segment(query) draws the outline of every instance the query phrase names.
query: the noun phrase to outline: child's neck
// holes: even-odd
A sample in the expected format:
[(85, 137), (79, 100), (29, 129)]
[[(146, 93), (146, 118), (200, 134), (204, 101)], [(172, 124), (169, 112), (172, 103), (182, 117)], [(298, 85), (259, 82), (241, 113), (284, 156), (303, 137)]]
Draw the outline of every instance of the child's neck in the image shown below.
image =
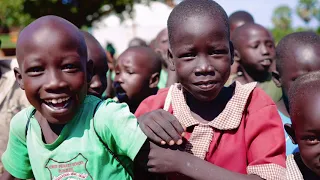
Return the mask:
[(242, 83), (247, 84), (245, 83), (258, 82), (264, 82), (270, 79), (271, 75), (271, 73), (267, 71), (265, 72), (259, 73), (247, 70), (246, 71), (243, 67), (242, 69), (243, 75), (242, 73), (241, 79)]
[(37, 120), (41, 128), (42, 136), (43, 138), (43, 142), (47, 144), (51, 144), (58, 138), (62, 131), (65, 124), (54, 124), (50, 123), (42, 116), (40, 112), (37, 111), (35, 115), (35, 117)]
[(220, 92), (219, 94), (214, 100), (206, 102), (198, 100), (193, 96), (189, 93), (186, 93), (186, 100), (189, 107), (191, 111), (192, 116), (200, 122), (203, 123), (207, 123), (213, 120), (222, 112), (225, 107), (227, 103), (231, 98), (233, 94), (233, 92), (229, 92), (230, 88), (223, 88)]

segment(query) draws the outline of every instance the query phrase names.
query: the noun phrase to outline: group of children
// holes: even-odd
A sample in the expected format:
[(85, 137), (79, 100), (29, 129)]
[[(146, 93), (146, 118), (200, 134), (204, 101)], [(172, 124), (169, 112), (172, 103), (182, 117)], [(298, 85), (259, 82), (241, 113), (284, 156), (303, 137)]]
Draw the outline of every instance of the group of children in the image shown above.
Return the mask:
[[(23, 90), (31, 106), (16, 112), (10, 123), (9, 137), (6, 149), (2, 156), (4, 171), (1, 180), (18, 179), (195, 179), (203, 180), (276, 179), (320, 179), (319, 163), (320, 123), (317, 124), (320, 81), (320, 62), (319, 57), (320, 37), (312, 32), (294, 33), (284, 37), (276, 47), (272, 36), (268, 30), (262, 26), (254, 23), (252, 16), (243, 10), (228, 17), (222, 6), (211, 0), (185, 0), (175, 7), (168, 18), (167, 29), (160, 32), (151, 48), (133, 41), (128, 49), (121, 54), (114, 65), (115, 78), (112, 84), (117, 97), (103, 100), (103, 94), (107, 86), (108, 56), (97, 40), (87, 32), (83, 32), (69, 22), (57, 16), (45, 16), (36, 20), (21, 31), (18, 39), (16, 52), (18, 65), (14, 68), (17, 84)], [(166, 79), (167, 88), (158, 87), (161, 77)], [(1, 80), (7, 77), (2, 68)], [(237, 63), (238, 67), (231, 69), (232, 63)]]

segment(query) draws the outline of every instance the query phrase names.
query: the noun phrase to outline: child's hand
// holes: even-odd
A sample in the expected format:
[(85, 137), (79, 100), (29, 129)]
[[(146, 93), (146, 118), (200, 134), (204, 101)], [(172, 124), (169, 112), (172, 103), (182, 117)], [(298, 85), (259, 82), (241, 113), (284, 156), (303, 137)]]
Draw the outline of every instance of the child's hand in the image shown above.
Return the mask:
[(161, 109), (160, 109), (145, 114), (139, 117), (138, 120), (140, 127), (144, 133), (145, 133), (148, 138), (155, 142), (161, 143), (163, 145), (165, 144), (174, 145), (175, 143), (179, 145), (182, 144), (182, 138), (184, 135), (184, 129), (175, 116), (174, 116), (168, 112)]
[(178, 163), (179, 159), (178, 157), (179, 153), (183, 153), (178, 150), (172, 150), (167, 148), (163, 148), (151, 143), (150, 146), (150, 151), (148, 157), (149, 160), (147, 164), (148, 168), (148, 171), (152, 173), (167, 173), (178, 172), (179, 168), (179, 164)]

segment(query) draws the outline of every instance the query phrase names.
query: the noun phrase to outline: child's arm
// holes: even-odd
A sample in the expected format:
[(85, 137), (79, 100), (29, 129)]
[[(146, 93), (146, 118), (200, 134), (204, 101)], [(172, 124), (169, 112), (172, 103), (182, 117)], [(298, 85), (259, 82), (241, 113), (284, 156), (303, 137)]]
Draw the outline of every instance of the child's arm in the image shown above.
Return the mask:
[[(176, 172), (198, 180), (215, 180), (226, 179), (230, 180), (263, 179), (258, 176), (254, 175), (245, 175), (237, 173), (232, 172), (205, 161), (188, 153), (177, 150), (173, 150), (166, 148), (162, 148), (154, 144), (150, 144), (150, 150), (148, 156), (149, 162), (148, 160), (147, 166), (149, 167), (149, 171), (155, 173), (169, 173)], [(167, 127), (173, 126), (172, 124), (179, 123), (173, 115), (165, 111), (160, 110), (156, 110), (139, 117), (140, 127), (151, 123), (158, 122), (163, 122), (157, 126), (148, 126), (151, 131), (146, 131), (144, 127), (143, 129), (147, 136), (151, 134), (151, 138), (156, 141), (161, 138), (162, 140), (161, 131), (164, 133), (168, 132)], [(157, 132), (157, 134), (150, 133), (151, 132)]]
[(148, 166), (150, 172), (157, 173), (166, 173), (175, 172), (180, 173), (193, 179), (202, 180), (227, 180), (225, 179), (232, 180), (262, 180), (262, 178), (256, 175), (248, 175), (236, 173), (217, 166), (201, 159), (186, 152), (176, 150), (166, 149), (153, 148), (150, 150)]

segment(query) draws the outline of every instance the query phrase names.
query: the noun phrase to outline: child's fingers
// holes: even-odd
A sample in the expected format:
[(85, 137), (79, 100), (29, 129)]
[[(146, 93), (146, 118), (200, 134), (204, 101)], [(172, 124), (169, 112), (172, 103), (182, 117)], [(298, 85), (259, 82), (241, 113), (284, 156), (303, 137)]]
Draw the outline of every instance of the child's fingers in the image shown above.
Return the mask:
[[(163, 128), (164, 127), (162, 127), (156, 122), (156, 118), (158, 117), (152, 117), (153, 119), (152, 123), (149, 123), (148, 126), (154, 133), (158, 137), (162, 140), (169, 144), (174, 144), (174, 142), (172, 142), (171, 143), (172, 139)], [(160, 141), (155, 141), (158, 142)], [(161, 144), (163, 144), (162, 142)]]
[(172, 125), (179, 134), (181, 136), (185, 131), (185, 130), (184, 126), (180, 124), (180, 123), (175, 116), (171, 115), (173, 116), (170, 116), (170, 119), (168, 119)]
[(153, 141), (157, 143), (159, 143), (163, 145), (165, 144), (165, 141), (164, 141), (153, 132), (149, 127), (145, 127), (143, 132), (144, 132), (147, 137)]
[[(181, 139), (181, 134), (179, 134), (173, 126), (172, 123), (168, 122), (169, 117), (165, 114), (160, 114), (162, 115), (161, 117), (157, 117), (156, 122), (157, 123), (161, 126), (166, 133), (172, 138), (170, 139), (175, 141), (173, 143), (169, 143), (169, 145), (173, 145), (176, 142)], [(170, 116), (172, 116), (171, 113)]]

